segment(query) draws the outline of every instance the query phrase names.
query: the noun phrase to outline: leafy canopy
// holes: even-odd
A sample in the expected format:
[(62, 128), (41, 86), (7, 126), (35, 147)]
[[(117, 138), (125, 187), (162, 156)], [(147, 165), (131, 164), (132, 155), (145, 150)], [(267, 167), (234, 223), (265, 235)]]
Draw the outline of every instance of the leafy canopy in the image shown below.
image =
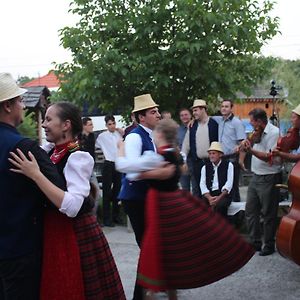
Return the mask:
[(174, 112), (178, 107), (191, 105), (189, 101), (198, 97), (215, 100), (218, 94), (224, 97), (232, 96), (237, 90), (246, 91), (265, 75), (265, 60), (258, 57), (262, 45), (277, 33), (278, 19), (270, 17), (269, 13), (273, 6), (272, 1), (234, 0), (209, 0), (205, 1), (193, 0), (124, 0), (73, 0), (69, 11), (79, 16), (79, 20), (75, 27), (66, 27), (61, 30), (61, 41), (63, 46), (71, 51), (73, 59), (72, 63), (58, 64), (58, 71), (64, 81), (60, 96), (74, 101), (79, 104), (86, 102), (108, 111), (118, 109), (123, 111), (132, 107), (134, 96), (150, 92), (155, 100), (160, 103), (160, 108)]

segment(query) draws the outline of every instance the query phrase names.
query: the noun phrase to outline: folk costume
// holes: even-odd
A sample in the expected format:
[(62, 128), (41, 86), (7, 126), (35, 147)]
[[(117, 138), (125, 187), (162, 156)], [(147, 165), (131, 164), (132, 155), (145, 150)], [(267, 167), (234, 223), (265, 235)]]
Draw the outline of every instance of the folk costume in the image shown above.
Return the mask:
[(33, 181), (22, 175), (11, 172), (9, 169), (13, 167), (8, 160), (10, 152), (16, 152), (17, 148), (26, 154), (30, 151), (33, 153), (43, 174), (57, 186), (64, 188), (64, 182), (57, 173), (55, 168), (46, 153), (39, 146), (37, 142), (21, 136), (17, 130), (12, 126), (6, 123), (0, 122), (0, 188), (1, 192), (0, 203), (0, 279), (1, 283), (0, 290), (0, 299), (4, 299), (7, 297), (11, 299), (29, 299), (34, 300), (39, 299), (39, 290), (41, 266), (43, 215), (43, 201), (45, 201), (45, 196)]
[[(47, 208), (45, 216), (43, 266), (41, 293), (41, 300), (63, 300), (67, 299), (78, 300), (87, 299), (91, 300), (108, 299), (125, 299), (123, 288), (114, 260), (104, 235), (92, 212), (92, 202), (89, 196), (90, 187), (89, 180), (94, 164), (92, 157), (86, 152), (79, 151), (79, 144), (70, 142), (63, 145), (57, 146), (50, 152), (52, 160), (56, 166), (59, 173), (65, 178), (67, 189), (59, 212), (52, 206)], [(74, 198), (76, 198), (76, 203), (74, 208)]]
[(180, 160), (176, 151), (169, 147), (162, 147), (157, 150), (169, 162), (176, 165), (177, 170), (172, 178), (163, 181), (153, 180), (149, 181), (151, 187), (147, 194), (146, 205), (146, 229), (142, 243), (138, 269), (138, 283), (145, 288), (155, 291), (160, 291), (174, 289), (186, 289), (200, 287), (212, 283), (229, 275), (244, 266), (253, 255), (255, 250), (220, 216), (212, 211), (210, 207), (186, 191), (178, 189), (178, 182), (180, 174), (179, 168)]
[[(234, 178), (234, 173), (233, 164), (225, 159), (221, 159), (217, 165), (216, 165), (209, 161), (202, 167), (201, 172), (200, 185), (200, 189), (203, 196), (208, 193), (212, 196), (219, 196), (224, 190), (228, 190), (228, 194), (224, 198), (218, 202), (214, 208), (214, 210), (220, 213), (223, 217), (227, 218), (228, 207), (229, 207), (232, 201), (232, 190)], [(206, 200), (205, 196), (202, 198)]]

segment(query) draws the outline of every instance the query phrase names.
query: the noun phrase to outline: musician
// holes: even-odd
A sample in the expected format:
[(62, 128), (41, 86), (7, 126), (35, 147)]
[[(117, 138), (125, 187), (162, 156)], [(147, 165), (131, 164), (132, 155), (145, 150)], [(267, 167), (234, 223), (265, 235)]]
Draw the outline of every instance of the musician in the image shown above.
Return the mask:
[[(300, 160), (300, 153), (291, 153), (282, 151), (278, 148), (276, 148), (272, 151), (272, 155), (274, 156), (278, 156), (285, 160), (292, 162), (296, 162)], [(300, 105), (298, 105), (293, 111), (292, 109), (291, 118), (292, 127), (298, 129), (298, 142), (300, 139), (299, 135), (300, 125)]]
[[(276, 147), (279, 136), (279, 128), (269, 123), (266, 112), (258, 107), (249, 112), (250, 122), (253, 127), (261, 129), (261, 137), (252, 147), (249, 140), (242, 141), (246, 150), (252, 154), (251, 169), (254, 174), (249, 184), (248, 189), (245, 214), (251, 242), (257, 251), (260, 251), (259, 256), (265, 256), (274, 253), (275, 249), (275, 239), (277, 214), (279, 199), (279, 190), (274, 186), (281, 181), (281, 164), (270, 164), (271, 150)], [(262, 246), (260, 221), (262, 216), (263, 222), (263, 249)]]

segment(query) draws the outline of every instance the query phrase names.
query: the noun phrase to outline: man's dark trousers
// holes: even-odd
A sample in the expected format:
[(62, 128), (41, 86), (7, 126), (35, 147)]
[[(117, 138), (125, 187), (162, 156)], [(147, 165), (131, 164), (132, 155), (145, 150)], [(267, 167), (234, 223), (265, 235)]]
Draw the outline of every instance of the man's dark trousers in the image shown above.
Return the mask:
[(31, 254), (17, 258), (4, 259), (0, 260), (0, 300), (39, 300), (40, 271), (41, 263), (41, 257), (40, 253)]
[[(103, 221), (104, 225), (113, 223), (114, 221), (118, 221), (119, 217), (119, 208), (118, 201), (117, 197), (120, 190), (121, 184), (121, 180), (122, 174), (115, 169), (115, 163), (110, 161), (105, 160), (104, 162), (102, 174), (103, 202)], [(112, 204), (112, 210), (111, 207), (111, 202)]]

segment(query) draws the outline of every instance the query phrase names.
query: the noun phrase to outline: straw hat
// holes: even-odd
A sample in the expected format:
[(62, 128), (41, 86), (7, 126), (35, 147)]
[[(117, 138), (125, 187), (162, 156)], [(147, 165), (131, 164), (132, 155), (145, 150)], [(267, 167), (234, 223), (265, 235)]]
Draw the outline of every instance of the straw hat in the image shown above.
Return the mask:
[(7, 100), (12, 99), (23, 94), (28, 90), (21, 88), (18, 87), (18, 86), (11, 75), (12, 74), (6, 73), (0, 73), (0, 102), (6, 101)]
[(145, 95), (141, 95), (134, 97), (134, 108), (132, 112), (134, 113), (135, 112), (151, 108), (156, 107), (160, 106), (159, 105), (155, 103), (150, 94), (143, 94)]
[(291, 111), (293, 112), (300, 116), (300, 104), (293, 110)]
[(212, 151), (217, 151), (223, 153), (224, 153), (221, 145), (219, 142), (212, 142), (209, 149), (208, 148), (207, 152)]
[(195, 100), (194, 101), (193, 106), (190, 108), (192, 109), (196, 107), (207, 107), (206, 101), (201, 99), (197, 99)]

